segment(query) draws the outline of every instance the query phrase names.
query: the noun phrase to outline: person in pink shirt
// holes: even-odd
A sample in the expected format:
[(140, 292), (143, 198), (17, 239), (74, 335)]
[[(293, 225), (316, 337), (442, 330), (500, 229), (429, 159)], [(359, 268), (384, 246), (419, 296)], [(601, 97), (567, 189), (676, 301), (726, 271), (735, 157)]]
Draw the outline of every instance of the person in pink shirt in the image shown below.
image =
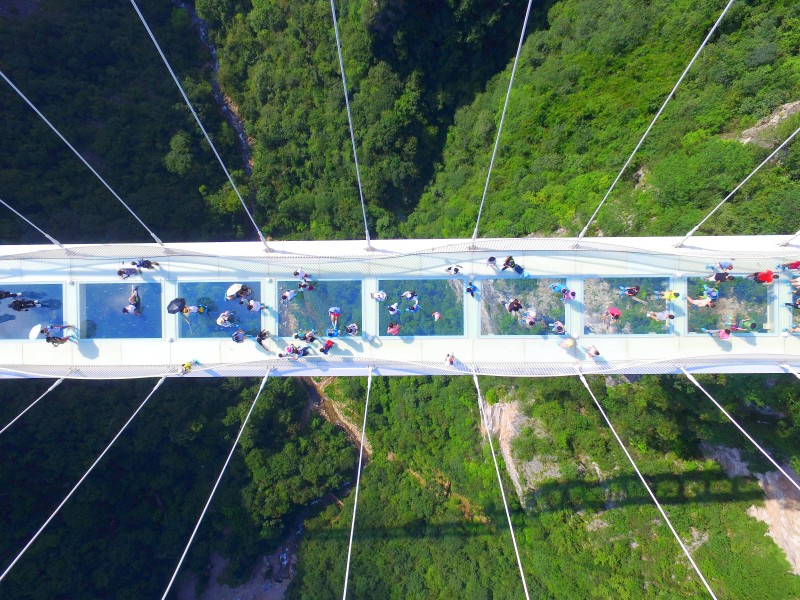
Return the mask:
[(399, 334), (400, 328), (400, 324), (398, 323), (391, 322), (388, 324), (387, 333), (394, 336), (400, 335)]

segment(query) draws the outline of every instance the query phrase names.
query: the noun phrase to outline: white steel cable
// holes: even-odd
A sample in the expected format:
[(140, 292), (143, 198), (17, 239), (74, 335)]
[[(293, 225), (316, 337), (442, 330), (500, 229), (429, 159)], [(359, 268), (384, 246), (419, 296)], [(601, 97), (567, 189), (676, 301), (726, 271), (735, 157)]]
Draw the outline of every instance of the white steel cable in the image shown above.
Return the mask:
[(478, 380), (477, 374), (474, 370), (472, 374), (477, 393), (479, 406), (490, 447), (495, 468), (506, 514), (515, 553), (526, 600), (530, 600), (530, 598), (524, 571), (516, 540), (504, 489), (501, 476), (493, 445), (489, 422), (485, 412), (482, 407), (483, 399)]
[[(692, 229), (684, 237), (675, 247), (680, 247), (714, 214), (746, 183), (766, 164), (795, 137), (800, 131), (800, 126), (781, 144), (726, 196), (717, 204), (715, 208)], [(778, 245), (783, 246), (794, 238), (791, 238)]]
[(34, 228), (45, 237), (52, 243), (64, 249), (64, 247), (59, 241), (49, 235), (20, 213), (7, 203), (0, 198), (0, 203), (2, 204), (14, 213), (28, 224)]
[(194, 108), (180, 83), (144, 17), (136, 4), (135, 0), (131, 0), (134, 9), (140, 19), (180, 92), (185, 102), (210, 146), (220, 165), (225, 173), (249, 219), (256, 230), (259, 238), (268, 253), (271, 251), (260, 229), (254, 219), (223, 161), (209, 135), (200, 120)]
[(779, 246), (786, 246), (788, 245), (799, 236), (800, 236), (800, 230), (793, 235), (789, 238), (783, 242), (780, 243)]
[(334, 0), (330, 0), (338, 56), (343, 86), (350, 133), (358, 185), (360, 199), (365, 229), (365, 235), (368, 249), (372, 249), (368, 226), (363, 190), (360, 175), (360, 171), (355, 141), (353, 124), (350, 107), (344, 66), (337, 20)]
[(40, 396), (4, 427), (0, 431), (0, 436), (9, 428), (29, 410), (49, 393), (64, 381), (63, 377), (56, 381)]
[(364, 450), (365, 435), (367, 416), (372, 380), (373, 368), (370, 367), (368, 375), (366, 398), (365, 405), (361, 436), (356, 485), (355, 490), (353, 513), (351, 524), (345, 575), (343, 595), (343, 600), (346, 600), (348, 587), (350, 564), (356, 518), (356, 513), (358, 502), (358, 497), (363, 454)]
[(166, 378), (166, 374), (157, 383), (145, 399), (139, 406), (93, 463), (58, 506), (13, 560), (6, 568), (0, 576), (0, 582), (4, 579), (15, 565), (43, 531), (59, 512), (108, 451), (129, 425), (164, 381)]
[(491, 175), (499, 144), (505, 117), (516, 72), (525, 36), (526, 29), (533, 0), (529, 0), (526, 11), (515, 58), (504, 104), (489, 167), (477, 218), (472, 238), (473, 245), (477, 238), (480, 221), (490, 181)]
[(683, 542), (675, 529), (667, 515), (628, 451), (593, 392), (583, 374), (581, 372), (579, 376), (594, 402), (618, 443), (622, 449), (651, 498), (689, 561), (710, 595), (716, 600), (717, 597), (692, 557), (688, 549)]
[(589, 227), (594, 220), (604, 204), (645, 140), (658, 119), (673, 96), (703, 49), (718, 27), (727, 12), (735, 0), (729, 0), (729, 1), (702, 43), (690, 61), (665, 100), (622, 168), (585, 226), (578, 236), (578, 243), (584, 237)]
[(800, 485), (760, 446), (738, 423), (713, 397), (683, 366), (679, 368), (687, 378), (709, 399), (746, 438), (769, 460), (771, 464), (777, 468), (796, 489), (800, 492)]
[(789, 364), (781, 364), (780, 366), (794, 375), (799, 379), (800, 379), (800, 372), (799, 372)]
[(163, 242), (147, 226), (130, 207), (122, 199), (105, 180), (77, 150), (60, 132), (23, 93), (0, 69), (0, 75), (8, 84), (30, 107), (70, 149), (83, 163), (101, 182), (109, 191), (147, 231), (150, 235), (159, 245), (163, 246)]
[(244, 430), (269, 376), (270, 371), (267, 371), (261, 383), (257, 393), (235, 440), (219, 475), (214, 485), (210, 494), (178, 563), (166, 588), (162, 596), (162, 600), (165, 600), (177, 576), (179, 571), (205, 515), (213, 499), (215, 493), (223, 477), (229, 463), (237, 447)]

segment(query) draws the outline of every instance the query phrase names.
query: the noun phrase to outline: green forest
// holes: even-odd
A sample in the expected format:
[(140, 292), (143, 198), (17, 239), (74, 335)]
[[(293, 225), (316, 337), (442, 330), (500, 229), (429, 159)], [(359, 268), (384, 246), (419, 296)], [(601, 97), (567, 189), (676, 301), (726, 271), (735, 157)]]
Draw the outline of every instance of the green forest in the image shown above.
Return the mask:
[[(371, 236), (378, 237), (467, 237), (474, 227), (527, 2), (455, 0), (437, 3), (397, 0), (342, 0), (336, 6)], [(726, 3), (655, 0), (554, 0), (533, 6), (479, 232), (484, 236), (573, 235), (580, 231)], [(219, 71), (190, 11), (177, 4), (144, 0), (138, 3), (266, 237), (280, 239), (363, 238), (363, 225), (329, 1), (197, 0), (192, 4), (216, 50)], [(0, 4), (0, 68), (164, 241), (253, 240), (257, 235), (131, 6), (75, 0), (12, 0)], [(375, 379), (366, 431), (373, 450), (362, 475), (350, 581), (352, 598), (519, 598), (522, 588), (489, 450), (480, 430), (475, 388), (470, 378)], [(6, 598), (149, 598), (161, 595), (258, 388), (259, 380), (168, 380), (0, 587)], [(520, 501), (503, 471), (529, 591), (536, 598), (689, 598), (706, 593), (578, 379), (482, 380), (480, 384), (488, 403), (516, 402), (527, 421), (511, 447), (519, 464), (540, 457), (552, 467)], [(797, 113), (742, 140), (743, 133), (800, 96), (800, 4), (789, 0), (735, 1), (591, 228), (590, 235), (684, 234), (800, 124)], [(203, 592), (214, 552), (231, 559), (220, 580), (233, 586), (248, 579), (260, 560), (303, 523), (298, 570), (286, 594), (292, 598), (333, 598), (342, 593), (357, 455), (347, 435), (315, 412), (307, 381), (270, 380), (264, 391), (181, 573), (198, 576), (197, 593)], [(770, 468), (688, 380), (668, 375), (588, 380), (719, 598), (800, 598), (800, 581), (762, 523), (746, 514), (765, 497), (754, 477), (728, 478), (717, 463), (703, 457), (702, 444), (739, 448), (752, 473)], [(4, 526), (0, 557), (6, 566), (150, 391), (155, 381), (65, 382), (0, 437), (0, 517)], [(0, 82), (0, 197), (63, 242), (144, 242), (149, 236), (5, 82)], [(700, 382), (782, 462), (800, 470), (800, 408), (796, 382), (788, 376), (699, 376)], [(800, 147), (788, 146), (705, 225), (699, 234), (789, 233), (800, 229)], [(0, 416), (6, 424), (51, 384), (43, 381), (3, 381)], [(355, 378), (330, 381), (325, 390), (357, 423), (362, 417), (367, 381)], [(249, 162), (213, 94), (216, 81), (247, 130)], [(3, 212), (0, 242), (42, 243), (38, 233)]]

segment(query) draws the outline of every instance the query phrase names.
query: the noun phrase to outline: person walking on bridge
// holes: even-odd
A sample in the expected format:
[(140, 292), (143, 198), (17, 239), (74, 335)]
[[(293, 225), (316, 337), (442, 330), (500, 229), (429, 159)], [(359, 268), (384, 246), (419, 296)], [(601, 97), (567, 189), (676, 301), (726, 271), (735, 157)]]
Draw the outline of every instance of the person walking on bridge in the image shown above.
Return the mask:
[(58, 325), (50, 324), (40, 329), (40, 333), (47, 337), (51, 336), (58, 330), (65, 331), (63, 330), (69, 329), (78, 330), (75, 326), (67, 324)]
[(718, 269), (721, 271), (732, 271), (734, 267), (732, 261), (725, 261), (721, 260), (714, 264), (707, 264), (705, 269), (712, 270)]
[(131, 262), (131, 265), (139, 269), (143, 269), (154, 270), (158, 266), (160, 266), (158, 262), (147, 259), (142, 258)]
[(117, 275), (121, 277), (124, 280), (130, 277), (142, 274), (141, 273), (141, 270), (137, 268), (122, 268), (117, 271)]
[(507, 256), (505, 260), (501, 269), (501, 271), (503, 271), (507, 269), (513, 269), (517, 266), (516, 265), (515, 259), (511, 256)]
[(765, 285), (769, 285), (771, 284), (780, 277), (779, 275), (770, 270), (765, 270), (767, 271), (758, 272), (747, 275), (744, 277), (752, 279), (757, 282)]
[(676, 317), (667, 310), (658, 312), (654, 311), (647, 311), (646, 316), (654, 320), (660, 322), (662, 321), (666, 324), (670, 323), (668, 322)]
[(800, 260), (776, 265), (775, 269), (788, 270), (800, 270)]
[(656, 299), (664, 300), (668, 302), (672, 301), (680, 297), (680, 293), (676, 291), (672, 290), (668, 290), (662, 291), (657, 290), (653, 292)]
[(714, 301), (710, 297), (706, 296), (701, 296), (696, 299), (694, 299), (687, 295), (687, 301), (694, 306), (698, 308), (707, 307), (714, 307)]
[(329, 315), (331, 324), (334, 329), (338, 327), (338, 321), (341, 314), (341, 308), (337, 306), (333, 306), (329, 308)]
[(731, 336), (731, 330), (726, 328), (727, 329), (709, 329), (701, 328), (702, 331), (718, 338), (722, 340), (728, 340)]
[(216, 321), (217, 325), (225, 328), (234, 327), (235, 316), (231, 311), (227, 310), (219, 315)]
[(728, 273), (720, 272), (722, 273), (715, 273), (706, 278), (706, 281), (712, 282), (717, 285), (723, 282), (733, 281), (735, 278), (734, 276)]
[(62, 345), (70, 341), (78, 342), (75, 336), (62, 337), (54, 336), (46, 336), (45, 341), (51, 344), (55, 347)]
[(136, 286), (131, 288), (131, 293), (128, 299), (128, 305), (122, 308), (122, 312), (126, 314), (131, 314), (135, 316), (141, 316), (141, 299)]
[(312, 329), (308, 331), (303, 334), (295, 333), (293, 337), (296, 339), (302, 339), (308, 343), (312, 343), (312, 342), (316, 341), (316, 331)]

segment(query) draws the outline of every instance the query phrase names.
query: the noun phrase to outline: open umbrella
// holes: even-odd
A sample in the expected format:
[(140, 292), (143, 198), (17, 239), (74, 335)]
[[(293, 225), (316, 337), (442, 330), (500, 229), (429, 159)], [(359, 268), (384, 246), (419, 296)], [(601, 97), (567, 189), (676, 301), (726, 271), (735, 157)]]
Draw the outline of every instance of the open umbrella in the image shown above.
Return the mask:
[(41, 332), (42, 326), (43, 328), (42, 324), (37, 324), (32, 327), (32, 328), (29, 333), (29, 336), (28, 336), (30, 340), (36, 340), (39, 336)]
[(226, 298), (231, 299), (235, 297), (237, 293), (241, 291), (243, 285), (239, 283), (235, 283), (228, 288), (226, 292)]
[(182, 311), (186, 304), (186, 300), (183, 298), (176, 298), (169, 303), (167, 307), (168, 314), (176, 314)]

